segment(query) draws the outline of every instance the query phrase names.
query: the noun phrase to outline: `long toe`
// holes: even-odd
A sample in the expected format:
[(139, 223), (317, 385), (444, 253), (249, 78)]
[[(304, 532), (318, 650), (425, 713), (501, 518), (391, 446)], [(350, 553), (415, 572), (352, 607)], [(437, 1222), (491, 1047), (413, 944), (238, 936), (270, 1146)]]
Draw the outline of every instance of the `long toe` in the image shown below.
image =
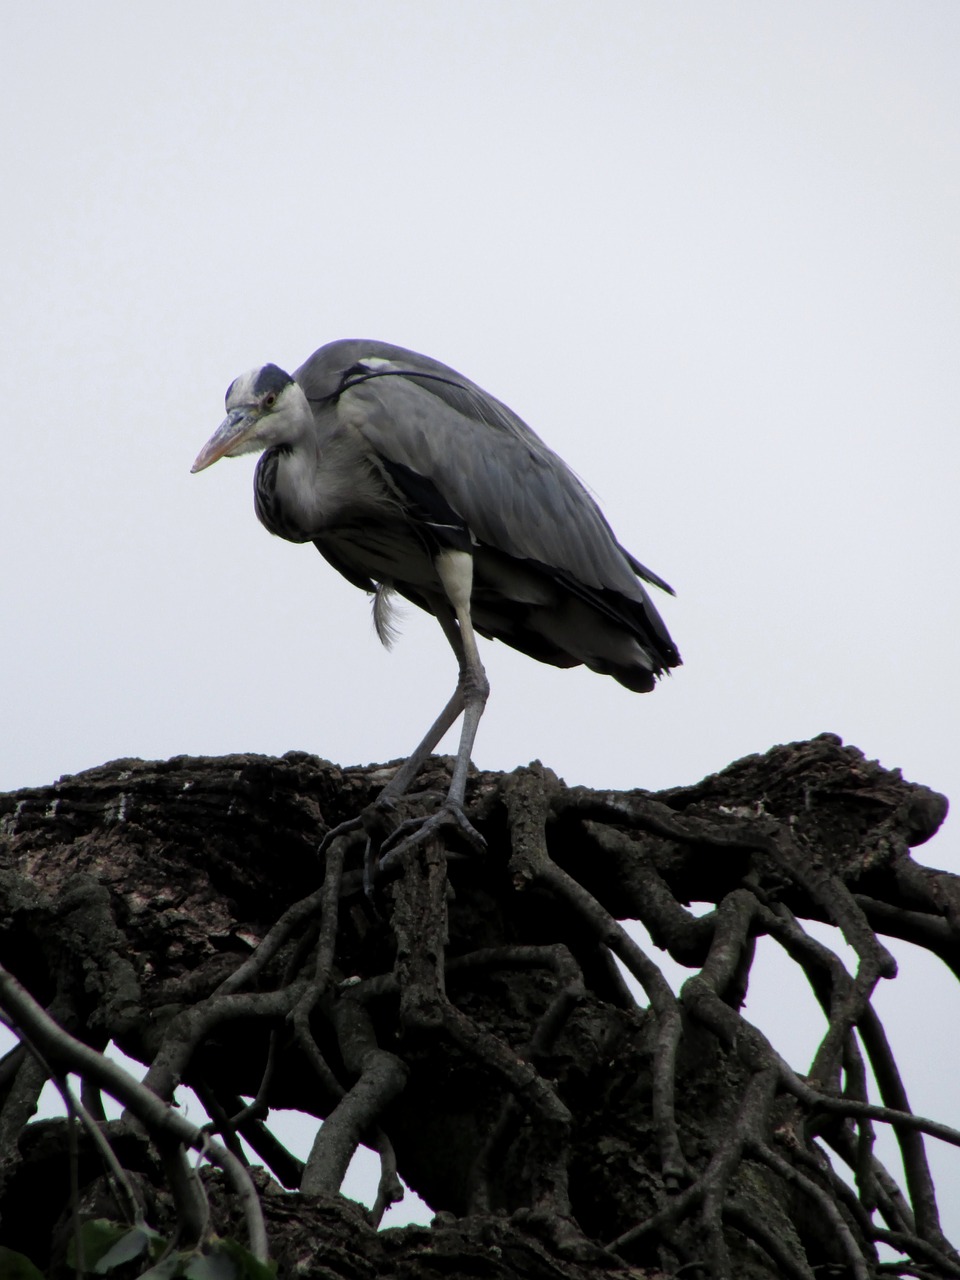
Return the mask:
[(380, 869), (384, 871), (397, 864), (405, 854), (429, 840), (453, 831), (457, 833), (478, 853), (484, 853), (487, 847), (485, 839), (470, 822), (461, 807), (448, 799), (437, 812), (424, 818), (413, 818), (399, 825), (381, 848)]

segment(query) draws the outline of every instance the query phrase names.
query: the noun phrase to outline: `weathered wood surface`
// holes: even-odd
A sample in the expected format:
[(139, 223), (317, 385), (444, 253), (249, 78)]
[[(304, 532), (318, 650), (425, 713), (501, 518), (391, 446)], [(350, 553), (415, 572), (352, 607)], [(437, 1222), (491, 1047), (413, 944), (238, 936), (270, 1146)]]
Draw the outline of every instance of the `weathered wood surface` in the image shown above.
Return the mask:
[[(485, 855), (433, 841), (383, 878), (373, 904), (361, 889), (362, 840), (338, 842), (342, 867), (318, 856), (318, 837), (371, 802), (391, 768), (343, 769), (304, 754), (114, 762), (53, 784), (0, 797), (0, 961), (71, 1034), (100, 1050), (111, 1040), (152, 1069), (148, 1081), (164, 1096), (183, 1078), (219, 1113), (264, 1090), (267, 1105), (331, 1118), (306, 1169), (272, 1144), (268, 1118), (248, 1118), (240, 1129), (284, 1184), (315, 1194), (288, 1194), (260, 1179), (272, 1248), (285, 1276), (581, 1276), (599, 1264), (615, 1273), (658, 1275), (700, 1262), (705, 1274), (810, 1276), (827, 1264), (873, 1276), (876, 1238), (889, 1231), (936, 1275), (960, 1275), (960, 1262), (941, 1236), (917, 1130), (901, 1125), (908, 1164), (907, 1205), (865, 1160), (860, 1200), (842, 1193), (819, 1153), (828, 1147), (855, 1160), (870, 1121), (853, 1106), (831, 1112), (823, 1099), (857, 1100), (857, 1064), (866, 1053), (887, 1072), (889, 1107), (897, 1108), (895, 1066), (884, 1058), (870, 995), (894, 970), (883, 934), (925, 945), (960, 974), (960, 880), (916, 863), (909, 850), (935, 834), (947, 802), (825, 735), (742, 760), (697, 785), (660, 792), (599, 793), (565, 786), (541, 766), (472, 778), (469, 812), (489, 844)], [(29, 1254), (65, 1211), (62, 1125), (25, 1126), (38, 1078), (26, 1059), (0, 1068), (0, 1135), (7, 1143), (0, 1240)], [(825, 1002), (824, 1043), (806, 1079), (793, 1078), (739, 1013), (759, 933), (775, 934)], [(385, 1153), (383, 1195), (390, 1200), (392, 1162), (440, 1215), (434, 1227), (377, 1233), (358, 1210), (331, 1196), (360, 1134)], [(616, 921), (636, 918), (692, 975), (678, 999)], [(858, 974), (841, 973), (801, 929), (809, 918), (839, 924), (860, 958)], [(163, 1218), (171, 1206), (145, 1139), (117, 1136)], [(305, 904), (267, 964), (250, 958), (294, 904)], [(20, 1209), (43, 1185), (47, 1222), (28, 1229)], [(611, 959), (615, 953), (646, 990), (638, 1005)], [(234, 1214), (214, 1178), (213, 1203)], [(687, 906), (707, 902), (716, 909), (696, 917)], [(83, 1170), (95, 1176), (97, 1159), (85, 1151)]]

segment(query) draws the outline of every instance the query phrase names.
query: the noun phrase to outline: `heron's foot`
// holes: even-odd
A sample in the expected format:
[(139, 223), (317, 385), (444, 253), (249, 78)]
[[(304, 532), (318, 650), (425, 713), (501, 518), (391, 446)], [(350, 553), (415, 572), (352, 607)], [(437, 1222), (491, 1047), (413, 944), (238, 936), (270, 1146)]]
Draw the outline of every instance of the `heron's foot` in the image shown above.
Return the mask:
[(364, 808), (361, 813), (338, 824), (325, 833), (318, 847), (318, 854), (322, 859), (336, 839), (355, 835), (358, 843), (365, 838), (368, 846), (379, 847), (396, 826), (396, 816), (397, 802), (392, 796), (382, 794)]
[(397, 865), (404, 855), (428, 840), (452, 831), (457, 833), (479, 854), (486, 850), (486, 841), (471, 823), (458, 803), (447, 798), (436, 812), (428, 816), (408, 819), (394, 829), (380, 847), (379, 868), (384, 871)]
[(486, 850), (486, 841), (467, 818), (461, 805), (440, 792), (425, 791), (406, 796), (405, 801), (440, 801), (439, 808), (431, 814), (413, 817), (398, 823), (396, 819), (399, 797), (382, 794), (364, 808), (360, 814), (337, 825), (323, 836), (318, 851), (321, 859), (335, 840), (345, 837), (364, 845), (363, 860), (363, 886), (365, 895), (376, 911), (376, 890), (384, 872), (396, 871), (404, 854), (443, 834), (454, 832), (475, 851), (481, 853)]

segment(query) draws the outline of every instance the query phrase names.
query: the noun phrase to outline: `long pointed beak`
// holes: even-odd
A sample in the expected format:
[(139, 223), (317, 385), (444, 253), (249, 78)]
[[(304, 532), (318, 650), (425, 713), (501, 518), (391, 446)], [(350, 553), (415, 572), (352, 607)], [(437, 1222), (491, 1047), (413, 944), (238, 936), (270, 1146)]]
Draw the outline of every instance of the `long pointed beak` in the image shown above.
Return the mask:
[(191, 473), (196, 473), (210, 466), (242, 442), (244, 438), (256, 425), (259, 420), (259, 415), (247, 409), (236, 409), (231, 411), (202, 449), (191, 468)]

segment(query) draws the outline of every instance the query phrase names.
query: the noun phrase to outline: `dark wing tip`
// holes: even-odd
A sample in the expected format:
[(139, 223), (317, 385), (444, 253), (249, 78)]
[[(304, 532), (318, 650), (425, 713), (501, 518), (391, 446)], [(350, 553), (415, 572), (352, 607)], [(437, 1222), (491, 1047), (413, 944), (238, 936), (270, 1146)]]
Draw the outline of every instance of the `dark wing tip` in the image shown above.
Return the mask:
[(634, 573), (649, 584), (653, 585), (675, 597), (677, 593), (668, 583), (640, 562), (625, 549), (620, 548), (629, 563)]

